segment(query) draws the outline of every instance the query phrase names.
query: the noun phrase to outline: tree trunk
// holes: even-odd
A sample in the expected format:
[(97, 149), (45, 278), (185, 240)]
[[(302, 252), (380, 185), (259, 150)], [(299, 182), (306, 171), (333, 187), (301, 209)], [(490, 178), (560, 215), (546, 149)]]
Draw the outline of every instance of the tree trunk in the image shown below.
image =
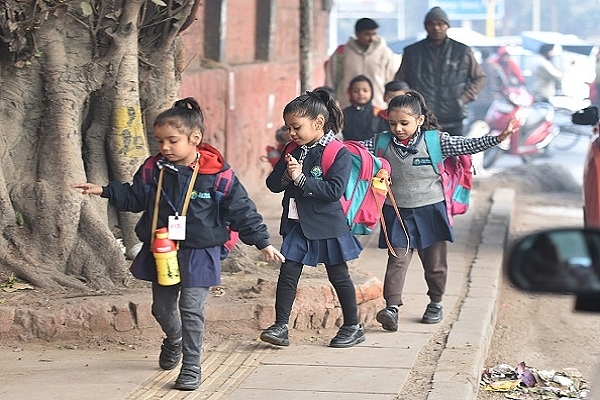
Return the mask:
[[(125, 258), (115, 236), (121, 237), (129, 247), (138, 241), (133, 229), (138, 216), (131, 213), (116, 213), (106, 200), (95, 196), (84, 196), (70, 187), (71, 183), (88, 181), (103, 185), (112, 180), (129, 181), (148, 155), (148, 136), (144, 124), (144, 104), (154, 114), (174, 102), (180, 83), (178, 36), (182, 25), (189, 21), (189, 13), (197, 6), (195, 1), (170, 2), (166, 8), (144, 0), (127, 0), (118, 5), (104, 1), (84, 2), (66, 1), (50, 7), (46, 2), (9, 0), (0, 4), (0, 181), (0, 271), (5, 269), (38, 287), (57, 289), (68, 287), (86, 291), (119, 289), (126, 281)], [(168, 18), (177, 12), (178, 18)]]

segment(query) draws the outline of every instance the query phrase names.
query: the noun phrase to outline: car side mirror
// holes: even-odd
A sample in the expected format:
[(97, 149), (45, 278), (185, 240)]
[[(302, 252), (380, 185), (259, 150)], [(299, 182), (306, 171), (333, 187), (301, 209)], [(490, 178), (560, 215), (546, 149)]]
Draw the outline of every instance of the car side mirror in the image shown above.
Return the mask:
[(505, 268), (511, 283), (519, 289), (530, 292), (574, 294), (577, 296), (576, 309), (583, 311), (600, 311), (600, 230), (588, 228), (561, 228), (542, 231), (525, 236), (515, 243), (505, 260)]
[(596, 125), (599, 120), (599, 111), (597, 106), (591, 106), (586, 108), (579, 110), (573, 113), (571, 117), (572, 123), (578, 125)]

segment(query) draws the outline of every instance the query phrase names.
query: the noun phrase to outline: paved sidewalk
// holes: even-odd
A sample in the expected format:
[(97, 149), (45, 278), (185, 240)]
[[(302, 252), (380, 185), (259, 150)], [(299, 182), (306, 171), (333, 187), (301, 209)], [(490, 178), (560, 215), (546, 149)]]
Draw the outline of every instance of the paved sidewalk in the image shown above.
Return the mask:
[[(497, 296), (501, 274), (502, 255), (510, 225), (514, 191), (500, 189), (489, 199), (475, 191), (472, 206), (467, 214), (456, 217), (455, 226), (457, 241), (449, 246), (450, 272), (444, 304), (444, 319), (441, 324), (427, 325), (419, 322), (427, 303), (426, 288), (419, 259), (415, 256), (408, 274), (405, 292), (405, 304), (399, 313), (399, 331), (390, 333), (374, 325), (366, 328), (366, 342), (349, 349), (334, 349), (317, 342), (313, 344), (298, 339), (299, 332), (290, 331), (291, 345), (282, 349), (255, 340), (245, 343), (226, 343), (203, 354), (201, 389), (191, 392), (170, 390), (179, 370), (161, 371), (157, 368), (157, 355), (138, 350), (129, 350), (116, 356), (97, 351), (79, 351), (50, 350), (15, 352), (0, 349), (0, 398), (7, 399), (226, 399), (235, 400), (268, 399), (304, 400), (359, 399), (363, 400), (410, 399), (401, 396), (403, 389), (415, 384), (408, 377), (424, 374), (427, 379), (422, 390), (429, 390), (428, 400), (475, 400), (479, 384), (479, 377), (495, 326)], [(365, 240), (365, 248), (355, 268), (383, 280), (385, 265), (385, 251), (376, 248), (376, 236)], [(436, 365), (423, 365), (418, 362), (424, 353), (437, 357)], [(273, 233), (277, 232), (278, 214), (264, 217)], [(30, 366), (26, 361), (38, 360), (35, 369)]]

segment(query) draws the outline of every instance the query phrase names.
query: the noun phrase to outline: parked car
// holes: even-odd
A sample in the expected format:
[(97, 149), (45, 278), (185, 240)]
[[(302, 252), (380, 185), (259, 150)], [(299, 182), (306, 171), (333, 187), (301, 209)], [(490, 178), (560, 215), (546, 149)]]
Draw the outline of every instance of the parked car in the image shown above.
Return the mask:
[(583, 182), (584, 218), (584, 223), (585, 227), (589, 227), (600, 228), (600, 138), (599, 134), (600, 130), (599, 115), (598, 107), (594, 106), (590, 106), (573, 113), (572, 117), (572, 122), (577, 125), (589, 125), (591, 130), (593, 130), (593, 135), (589, 145), (584, 165)]

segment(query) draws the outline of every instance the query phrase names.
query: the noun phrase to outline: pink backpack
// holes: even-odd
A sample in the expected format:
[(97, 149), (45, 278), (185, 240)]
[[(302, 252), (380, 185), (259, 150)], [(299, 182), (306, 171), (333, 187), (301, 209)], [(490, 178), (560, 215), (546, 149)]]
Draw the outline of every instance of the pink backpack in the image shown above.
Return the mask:
[[(389, 177), (390, 166), (387, 160), (373, 155), (361, 144), (355, 141), (344, 141), (334, 140), (325, 146), (322, 157), (321, 164), (323, 175), (326, 175), (340, 149), (347, 148), (352, 156), (352, 166), (350, 176), (344, 194), (340, 199), (348, 224), (354, 234), (364, 235), (371, 233), (380, 219), (382, 206), (385, 201), (387, 192), (373, 190), (373, 180), (382, 169), (386, 170)], [(285, 153), (289, 153), (298, 147), (295, 142), (291, 142), (286, 148)]]

